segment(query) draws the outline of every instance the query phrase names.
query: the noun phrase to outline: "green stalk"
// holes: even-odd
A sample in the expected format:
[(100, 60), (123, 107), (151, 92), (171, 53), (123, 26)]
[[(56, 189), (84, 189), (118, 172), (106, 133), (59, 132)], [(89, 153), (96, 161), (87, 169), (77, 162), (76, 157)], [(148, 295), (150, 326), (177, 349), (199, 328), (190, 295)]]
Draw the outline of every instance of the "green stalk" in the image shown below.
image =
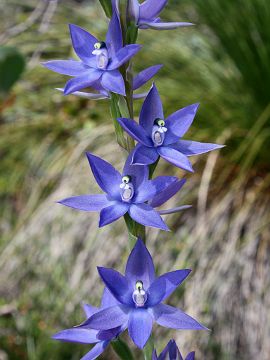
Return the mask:
[(100, 3), (105, 13), (108, 18), (111, 18), (112, 14), (112, 7), (111, 0), (99, 0)]
[(152, 334), (148, 341), (143, 350), (144, 358), (144, 360), (152, 360), (152, 356), (154, 348), (154, 341), (153, 336)]
[(127, 149), (127, 142), (124, 131), (123, 130), (121, 126), (116, 119), (123, 116), (122, 115), (119, 106), (119, 95), (115, 94), (116, 93), (111, 93), (111, 99), (110, 103), (111, 109), (111, 114), (113, 121), (114, 126), (115, 128), (115, 132), (116, 140), (120, 147)]
[(132, 353), (128, 346), (124, 341), (119, 338), (116, 340), (111, 342), (112, 347), (121, 360), (134, 360), (133, 354)]
[(155, 163), (154, 163), (150, 165), (149, 166), (149, 179), (151, 180), (153, 177), (154, 173), (159, 161), (160, 157), (158, 157), (158, 158)]
[(127, 212), (124, 216), (124, 218), (127, 228), (128, 228), (129, 240), (130, 249), (134, 249), (133, 248), (139, 236), (145, 244), (146, 240), (145, 227), (142, 225), (136, 222), (130, 217), (128, 213)]

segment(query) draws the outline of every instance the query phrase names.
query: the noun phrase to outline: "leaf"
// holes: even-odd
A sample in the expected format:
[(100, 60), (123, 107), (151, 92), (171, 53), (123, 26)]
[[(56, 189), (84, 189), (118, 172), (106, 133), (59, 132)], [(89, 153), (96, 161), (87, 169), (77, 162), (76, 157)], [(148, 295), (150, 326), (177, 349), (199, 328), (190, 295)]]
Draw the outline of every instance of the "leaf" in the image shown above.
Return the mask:
[(13, 85), (17, 82), (21, 75), (25, 67), (25, 61), (23, 56), (19, 52), (16, 48), (5, 46), (0, 46), (0, 93), (4, 94), (4, 95), (8, 93), (11, 89)]

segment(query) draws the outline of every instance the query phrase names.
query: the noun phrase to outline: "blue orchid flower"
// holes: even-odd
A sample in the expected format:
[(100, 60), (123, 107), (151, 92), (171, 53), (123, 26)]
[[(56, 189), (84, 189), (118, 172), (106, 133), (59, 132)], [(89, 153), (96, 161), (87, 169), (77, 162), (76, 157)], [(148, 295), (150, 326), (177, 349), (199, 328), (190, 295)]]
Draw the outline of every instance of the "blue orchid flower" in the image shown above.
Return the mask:
[[(167, 345), (159, 356), (157, 356), (156, 350), (153, 351), (152, 360), (183, 360), (183, 358), (174, 340), (170, 340)], [(195, 360), (195, 352), (190, 352), (185, 359), (186, 360)]]
[[(111, 341), (117, 338), (126, 328), (126, 326), (117, 326), (117, 327), (105, 330), (94, 330), (87, 326), (83, 328), (77, 326), (72, 328), (61, 331), (51, 337), (55, 340), (85, 344), (96, 344), (86, 355), (81, 358), (81, 360), (93, 360), (97, 358), (107, 347)], [(84, 304), (83, 308), (87, 319), (93, 315), (101, 310), (115, 306), (119, 304), (119, 303), (106, 288), (104, 290), (100, 308), (93, 307), (92, 305)]]
[[(129, 16), (135, 23), (140, 29), (146, 29), (151, 28), (157, 30), (167, 30), (174, 29), (180, 27), (192, 26), (194, 24), (187, 22), (163, 22), (159, 17), (159, 15), (166, 5), (169, 0), (146, 0), (140, 4), (138, 0), (129, 0), (128, 7), (128, 12)], [(112, 6), (114, 10), (119, 11), (119, 0), (112, 0)]]
[(169, 230), (166, 224), (160, 216), (180, 211), (191, 206), (188, 205), (167, 210), (156, 211), (154, 208), (162, 205), (179, 191), (185, 183), (184, 179), (180, 180), (172, 176), (160, 176), (152, 180), (148, 180), (149, 171), (147, 166), (138, 166), (130, 165), (131, 159), (131, 154), (127, 160), (121, 175), (112, 165), (98, 157), (86, 152), (86, 154), (93, 174), (98, 184), (105, 194), (87, 195), (83, 195), (66, 198), (58, 203), (82, 211), (100, 211), (100, 217), (99, 226), (102, 227), (113, 222), (128, 213), (133, 220), (143, 225), (162, 229), (167, 231)]
[(80, 325), (81, 328), (90, 327), (97, 330), (105, 330), (117, 327), (128, 327), (129, 334), (133, 341), (139, 348), (143, 348), (151, 335), (153, 322), (169, 328), (187, 330), (202, 330), (206, 328), (181, 310), (163, 303), (187, 277), (191, 270), (187, 269), (170, 272), (156, 277), (152, 258), (146, 247), (142, 241), (138, 239), (134, 248), (129, 256), (126, 267), (125, 276), (112, 269), (99, 267), (98, 270), (101, 277), (106, 286), (119, 304), (102, 310), (94, 314), (90, 318)]
[(71, 38), (74, 50), (80, 59), (79, 61), (73, 60), (53, 60), (42, 64), (50, 70), (66, 75), (74, 77), (66, 83), (64, 90), (65, 95), (72, 93), (91, 86), (95, 88), (100, 86), (108, 92), (113, 92), (121, 95), (125, 95), (125, 85), (122, 75), (118, 69), (139, 51), (141, 47), (140, 45), (131, 44), (123, 47), (122, 35), (120, 21), (115, 11), (109, 23), (109, 26), (105, 41), (100, 41), (88, 32), (78, 26), (72, 24), (69, 26)]
[[(137, 90), (138, 89), (147, 83), (151, 78), (155, 76), (158, 71), (160, 70), (163, 65), (159, 64), (161, 65), (155, 65), (147, 68), (143, 70), (134, 77), (133, 82), (133, 91)], [(77, 91), (73, 93), (72, 94), (76, 96), (94, 100), (108, 99), (112, 97), (111, 96), (110, 92), (105, 89), (99, 84), (95, 84), (90, 87), (97, 92), (85, 92)], [(144, 98), (147, 96), (148, 92), (143, 92), (145, 93), (137, 93), (133, 94), (133, 98), (135, 99), (139, 99)], [(56, 89), (64, 93), (64, 89), (61, 88)]]
[(127, 133), (138, 142), (132, 154), (132, 164), (143, 165), (148, 165), (154, 163), (160, 157), (180, 168), (188, 171), (193, 172), (192, 166), (187, 157), (200, 154), (224, 147), (220, 145), (209, 143), (204, 143), (180, 139), (187, 131), (192, 123), (199, 105), (200, 104), (194, 104), (177, 111), (164, 120), (163, 108), (159, 94), (154, 84), (146, 98), (142, 107), (138, 125), (133, 119), (121, 118), (116, 119)]

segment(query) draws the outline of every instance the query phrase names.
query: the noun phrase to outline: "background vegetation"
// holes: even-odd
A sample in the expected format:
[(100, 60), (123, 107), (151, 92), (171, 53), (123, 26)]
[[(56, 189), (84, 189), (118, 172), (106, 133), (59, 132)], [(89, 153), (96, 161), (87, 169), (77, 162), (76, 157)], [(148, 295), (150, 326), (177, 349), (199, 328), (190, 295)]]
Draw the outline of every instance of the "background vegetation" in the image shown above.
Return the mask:
[[(135, 58), (135, 71), (157, 63), (165, 64), (156, 79), (168, 114), (183, 106), (200, 101), (201, 106), (193, 127), (188, 135), (200, 140), (224, 143), (228, 146), (221, 151), (193, 160), (197, 174), (190, 176), (181, 196), (171, 203), (193, 203), (193, 210), (169, 217), (168, 222), (174, 232), (170, 234), (148, 230), (148, 242), (159, 272), (188, 266), (194, 270), (186, 284), (169, 300), (198, 318), (211, 329), (211, 333), (177, 332), (155, 328), (159, 350), (170, 337), (175, 337), (183, 353), (195, 349), (198, 359), (219, 360), (269, 359), (270, 347), (269, 337), (270, 325), (269, 201), (270, 69), (270, 4), (268, 0), (170, 0), (163, 17), (169, 19), (191, 21), (199, 25), (191, 28), (168, 32), (142, 31), (138, 40), (146, 46)], [(64, 97), (53, 88), (64, 85), (64, 77), (44, 69), (39, 63), (44, 60), (73, 57), (67, 23), (75, 23), (102, 37), (106, 29), (106, 21), (97, 0), (71, 1), (0, 0), (0, 215), (0, 359), (55, 359), (79, 359), (87, 350), (88, 346), (64, 344), (52, 341), (49, 337), (57, 330), (71, 326), (82, 321), (81, 301), (98, 304), (101, 292), (101, 283), (98, 279), (95, 265), (112, 266), (122, 270), (127, 256), (125, 227), (122, 220), (101, 230), (97, 230), (98, 215), (76, 213), (53, 203), (62, 197), (98, 190), (83, 155), (86, 150), (96, 153), (121, 168), (122, 160), (114, 140), (107, 101), (88, 101), (71, 96)], [(172, 173), (172, 168), (163, 163), (162, 173)], [(103, 359), (115, 359), (110, 350), (104, 353)], [(142, 104), (138, 101), (136, 114)], [(175, 174), (184, 176), (178, 169)], [(9, 72), (14, 76), (7, 79)]]

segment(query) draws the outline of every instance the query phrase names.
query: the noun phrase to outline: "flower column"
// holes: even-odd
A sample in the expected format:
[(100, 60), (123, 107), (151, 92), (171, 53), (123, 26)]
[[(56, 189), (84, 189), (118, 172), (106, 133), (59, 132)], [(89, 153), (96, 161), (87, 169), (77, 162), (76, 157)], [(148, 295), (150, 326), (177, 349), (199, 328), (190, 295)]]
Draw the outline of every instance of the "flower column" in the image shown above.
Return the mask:
[[(60, 201), (61, 204), (77, 210), (100, 212), (99, 227), (106, 226), (123, 216), (127, 225), (131, 250), (124, 275), (112, 269), (98, 268), (99, 274), (105, 286), (100, 308), (84, 305), (86, 320), (79, 326), (58, 332), (53, 338), (57, 340), (75, 342), (86, 344), (96, 344), (82, 359), (87, 360), (96, 359), (111, 342), (115, 351), (121, 359), (133, 359), (132, 352), (119, 337), (127, 328), (131, 338), (136, 346), (142, 349), (145, 359), (163, 359), (167, 356), (172, 360), (182, 360), (182, 356), (172, 339), (158, 358), (153, 342), (149, 340), (154, 322), (169, 328), (201, 330), (206, 328), (181, 310), (167, 305), (163, 303), (190, 273), (189, 269), (172, 271), (161, 276), (156, 277), (152, 258), (146, 247), (145, 228), (147, 226), (167, 231), (168, 227), (161, 216), (184, 210), (188, 205), (162, 210), (155, 209), (165, 203), (181, 189), (185, 181), (172, 176), (162, 176), (154, 177), (155, 168), (161, 158), (186, 171), (193, 172), (188, 156), (201, 154), (222, 147), (215, 144), (198, 142), (182, 139), (192, 123), (198, 108), (198, 104), (191, 105), (177, 111), (168, 117), (164, 116), (162, 103), (157, 88), (153, 84), (148, 94), (133, 94), (136, 90), (149, 81), (160, 69), (162, 65), (154, 65), (133, 77), (131, 59), (142, 47), (136, 44), (138, 29), (148, 29), (163, 30), (192, 25), (188, 23), (176, 22), (170, 23), (162, 22), (158, 16), (166, 4), (167, 0), (147, 0), (141, 4), (136, 0), (99, 0), (110, 21), (106, 38), (102, 41), (76, 25), (70, 25), (71, 42), (79, 60), (55, 60), (44, 63), (44, 66), (56, 72), (72, 77), (61, 90), (65, 95), (72, 94), (91, 99), (109, 98), (117, 143), (129, 153), (121, 172), (104, 160), (90, 153), (86, 154), (92, 172), (103, 193), (72, 196)], [(133, 99), (145, 97), (138, 123), (134, 120)], [(190, 360), (194, 359), (194, 353), (190, 353), (186, 359)]]

